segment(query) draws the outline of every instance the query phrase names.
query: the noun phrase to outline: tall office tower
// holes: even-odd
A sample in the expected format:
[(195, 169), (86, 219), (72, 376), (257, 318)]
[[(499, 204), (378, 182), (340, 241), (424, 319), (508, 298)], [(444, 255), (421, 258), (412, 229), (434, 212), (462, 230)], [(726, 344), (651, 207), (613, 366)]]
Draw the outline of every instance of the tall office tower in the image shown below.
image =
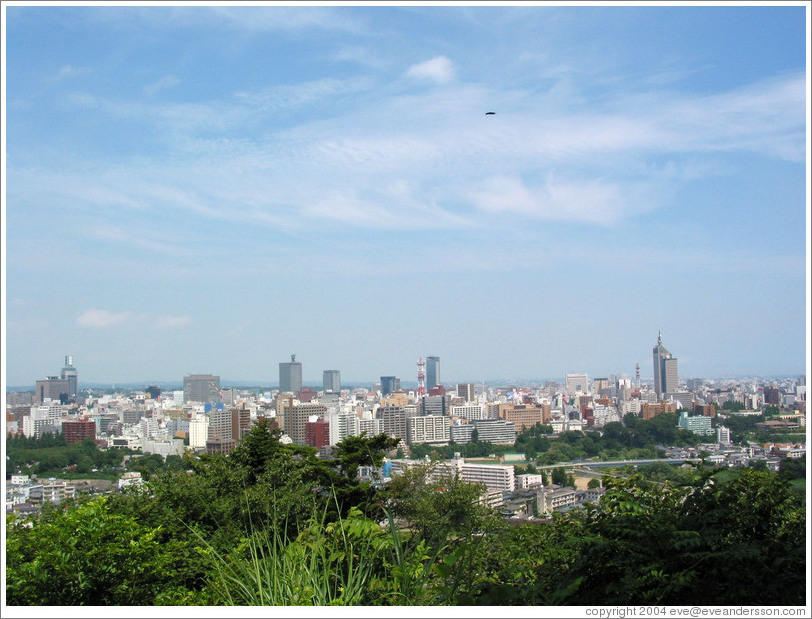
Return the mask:
[(602, 390), (608, 390), (610, 387), (610, 383), (608, 378), (595, 378), (593, 382), (593, 392), (597, 395), (602, 395)]
[(73, 360), (71, 355), (67, 355), (65, 358), (65, 365), (61, 372), (61, 379), (68, 381), (68, 396), (71, 397), (76, 396), (78, 392), (78, 373), (73, 364)]
[(323, 370), (323, 390), (327, 393), (340, 393), (341, 389), (340, 372), (339, 370)]
[(298, 445), (306, 445), (306, 425), (311, 417), (319, 417), (323, 418), (327, 411), (326, 406), (319, 404), (307, 403), (295, 404), (291, 406), (292, 402), (292, 397), (283, 405), (284, 411), (283, 428), (285, 433), (290, 437), (292, 441)]
[(457, 384), (457, 396), (462, 399), (466, 402), (471, 402), (475, 400), (475, 395), (474, 384), (470, 383), (466, 383), (462, 384)]
[(220, 402), (220, 377), (215, 375), (205, 374), (189, 375), (183, 378), (183, 393), (185, 402), (212, 403)]
[(69, 381), (60, 379), (60, 377), (52, 376), (44, 380), (36, 381), (34, 399), (34, 404), (42, 404), (47, 398), (55, 401), (59, 400), (63, 400), (67, 401), (69, 388)]
[(208, 413), (209, 418), (208, 435), (206, 442), (206, 452), (214, 454), (227, 454), (232, 450), (236, 443), (233, 437), (233, 421), (232, 412), (228, 410), (222, 405), (212, 406)]
[(585, 373), (572, 373), (570, 374), (566, 374), (566, 391), (571, 394), (574, 394), (580, 392), (585, 394), (589, 392), (588, 385), (588, 375)]
[(658, 400), (662, 400), (665, 395), (677, 392), (679, 386), (677, 364), (677, 359), (673, 357), (669, 351), (662, 345), (662, 340), (661, 333), (658, 333), (658, 340), (656, 345), (653, 350), (653, 359), (654, 389), (657, 396)]
[(232, 434), (231, 436), (238, 444), (251, 428), (251, 411), (245, 407), (245, 403), (239, 408), (231, 408), (231, 424)]
[(296, 362), (296, 354), (291, 355), (291, 362), (287, 363), (279, 363), (279, 391), (282, 393), (297, 393), (302, 387), (302, 366), (301, 362)]
[(407, 439), (408, 415), (405, 407), (393, 406), (380, 406), (376, 413), (377, 418), (382, 420), (383, 424), (383, 430), (387, 435), (405, 440)]
[(381, 376), (380, 378), (381, 390), (381, 394), (383, 398), (397, 391), (400, 391), (400, 379), (395, 376)]
[(427, 381), (426, 388), (430, 389), (440, 384), (440, 358), (435, 356), (430, 356), (426, 358), (426, 377)]

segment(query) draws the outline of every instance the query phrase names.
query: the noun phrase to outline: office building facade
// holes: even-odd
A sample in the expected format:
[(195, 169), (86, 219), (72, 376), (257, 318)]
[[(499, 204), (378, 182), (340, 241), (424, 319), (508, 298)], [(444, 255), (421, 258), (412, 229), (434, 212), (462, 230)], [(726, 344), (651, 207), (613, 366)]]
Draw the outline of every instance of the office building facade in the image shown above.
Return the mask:
[(78, 392), (78, 373), (73, 363), (73, 359), (71, 355), (65, 355), (65, 364), (61, 372), (61, 379), (68, 382), (68, 397), (75, 397)]
[(426, 358), (426, 388), (431, 389), (441, 384), (440, 371), (440, 358), (436, 356), (430, 356)]
[(654, 389), (657, 396), (658, 400), (663, 400), (665, 395), (677, 392), (679, 387), (677, 361), (667, 349), (663, 346), (661, 334), (659, 332), (657, 344), (653, 349), (653, 361)]
[(296, 356), (291, 354), (291, 361), (279, 363), (279, 389), (280, 393), (296, 393), (302, 389), (302, 366), (301, 362), (296, 362)]
[(382, 397), (386, 397), (395, 392), (400, 391), (401, 387), (399, 378), (395, 376), (380, 376), (381, 393)]
[(326, 393), (340, 393), (341, 389), (340, 372), (339, 370), (323, 370), (323, 391)]
[(184, 402), (215, 403), (220, 401), (220, 377), (215, 375), (206, 374), (184, 376), (183, 385)]

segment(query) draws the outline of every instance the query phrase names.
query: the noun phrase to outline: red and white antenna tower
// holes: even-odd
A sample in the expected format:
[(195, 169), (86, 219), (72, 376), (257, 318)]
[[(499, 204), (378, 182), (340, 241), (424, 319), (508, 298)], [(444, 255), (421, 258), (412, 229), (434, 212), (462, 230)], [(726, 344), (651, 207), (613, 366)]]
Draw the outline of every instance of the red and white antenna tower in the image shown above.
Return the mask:
[(639, 363), (640, 362), (636, 363), (636, 388), (639, 389), (640, 387), (640, 368)]
[(417, 364), (418, 368), (418, 372), (417, 376), (418, 382), (417, 396), (421, 397), (426, 395), (425, 380), (425, 374), (424, 370), (425, 364), (421, 356)]

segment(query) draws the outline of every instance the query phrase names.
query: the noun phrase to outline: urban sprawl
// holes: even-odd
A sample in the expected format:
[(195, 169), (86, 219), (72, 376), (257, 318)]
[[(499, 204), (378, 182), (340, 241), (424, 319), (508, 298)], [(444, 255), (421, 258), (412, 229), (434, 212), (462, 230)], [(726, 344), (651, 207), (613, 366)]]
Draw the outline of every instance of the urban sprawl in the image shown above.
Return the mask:
[[(321, 389), (302, 385), (302, 363), (295, 358), (279, 364), (279, 389), (228, 387), (216, 375), (191, 374), (184, 377), (182, 390), (149, 385), (142, 390), (79, 389), (78, 371), (68, 355), (60, 375), (37, 381), (34, 390), (7, 392), (6, 427), (8, 437), (40, 438), (50, 433), (61, 433), (67, 445), (92, 438), (101, 449), (125, 449), (134, 458), (152, 453), (164, 458), (192, 453), (228, 454), (260, 418), (270, 419), (281, 432), (281, 442), (315, 447), (321, 457), (330, 457), (333, 448), (348, 436), (384, 434), (399, 439), (399, 446), (378, 468), (362, 467), (359, 476), (385, 483), (404, 469), (426, 460), (410, 457), (419, 446), (462, 446), (475, 442), (511, 447), (522, 433), (536, 429), (552, 439), (569, 432), (603, 433), (609, 425), (633, 418), (649, 420), (664, 414), (675, 415), (679, 427), (706, 439), (693, 447), (658, 445), (657, 458), (680, 467), (701, 460), (716, 466), (763, 466), (777, 471), (785, 458), (805, 458), (805, 378), (727, 380), (693, 379), (680, 382), (677, 361), (658, 338), (652, 354), (654, 381), (640, 381), (639, 365), (634, 378), (625, 375), (591, 378), (585, 373), (567, 373), (564, 381), (532, 385), (442, 384), (439, 356), (417, 360), (415, 388), (404, 389), (398, 376), (385, 376), (369, 387), (342, 388), (340, 370), (324, 370)], [(607, 461), (592, 457), (579, 462), (535, 463), (531, 454), (499, 449), (499, 453), (475, 458), (462, 457), (459, 452), (435, 464), (434, 475), (457, 475), (484, 488), (482, 499), (508, 517), (533, 520), (588, 502), (599, 502), (604, 489), (599, 482), (601, 467), (643, 465), (655, 460)], [(39, 477), (13, 470), (7, 471), (6, 512), (35, 513), (45, 501), (57, 503), (74, 498), (78, 492), (115, 492), (144, 482), (138, 472), (122, 468), (117, 482)], [(763, 417), (757, 425), (763, 436), (794, 437), (793, 441), (731, 441), (730, 418)], [(565, 466), (569, 474), (564, 483), (551, 483), (547, 474)]]

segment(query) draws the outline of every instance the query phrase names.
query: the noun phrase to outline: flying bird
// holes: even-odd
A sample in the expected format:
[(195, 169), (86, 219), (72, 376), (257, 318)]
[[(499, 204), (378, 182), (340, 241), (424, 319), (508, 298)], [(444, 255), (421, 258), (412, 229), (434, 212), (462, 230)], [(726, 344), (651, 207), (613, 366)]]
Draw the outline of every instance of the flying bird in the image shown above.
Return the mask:
[(495, 112), (491, 111), (489, 111), (484, 114), (486, 115), (495, 115)]

